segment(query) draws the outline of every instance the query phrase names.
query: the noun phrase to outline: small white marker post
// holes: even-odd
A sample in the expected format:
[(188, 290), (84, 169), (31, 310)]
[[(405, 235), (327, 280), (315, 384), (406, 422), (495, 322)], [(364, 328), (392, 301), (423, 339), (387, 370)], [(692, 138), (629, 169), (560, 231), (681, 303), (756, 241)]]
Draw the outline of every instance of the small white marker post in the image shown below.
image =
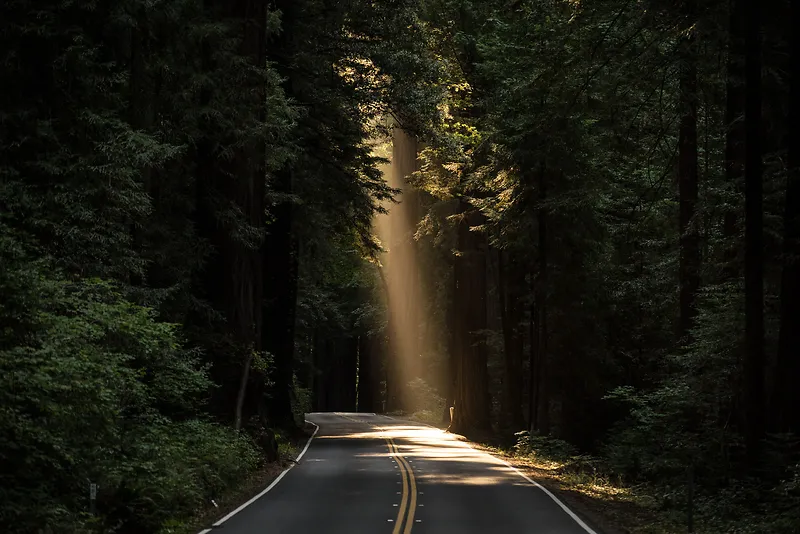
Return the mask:
[(90, 513), (95, 516), (96, 510), (96, 501), (98, 484), (94, 483), (90, 483), (89, 487), (90, 507)]

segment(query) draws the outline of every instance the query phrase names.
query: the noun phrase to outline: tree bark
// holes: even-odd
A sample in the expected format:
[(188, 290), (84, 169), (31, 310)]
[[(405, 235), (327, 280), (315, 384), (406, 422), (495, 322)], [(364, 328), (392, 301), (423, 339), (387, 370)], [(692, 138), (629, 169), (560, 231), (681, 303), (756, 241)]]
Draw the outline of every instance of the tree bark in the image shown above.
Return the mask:
[(800, 7), (793, 1), (790, 30), (791, 34), (790, 107), (788, 146), (788, 170), (784, 220), (784, 261), (781, 284), (781, 305), (780, 328), (776, 372), (776, 388), (770, 413), (774, 419), (772, 430), (778, 432), (791, 432), (800, 436), (800, 350), (800, 30)]
[[(268, 416), (271, 425), (294, 432), (298, 429), (292, 411), (293, 384), (295, 357), (295, 331), (298, 279), (298, 248), (294, 228), (294, 207), (291, 200), (285, 200), (269, 209), (274, 221), (267, 227), (267, 234), (262, 251), (264, 258), (264, 326), (262, 336), (264, 348), (272, 355), (272, 367), (269, 374), (273, 384), (269, 391)], [(294, 54), (293, 31), (298, 16), (297, 3), (289, 0), (275, 0), (270, 7), (281, 12), (281, 32), (270, 45), (269, 56), (284, 79), (284, 90), (290, 97), (293, 93), (290, 63)], [(293, 191), (293, 168), (291, 161), (274, 174), (273, 192), (290, 195)], [(260, 6), (265, 6), (267, 2), (255, 2)]]
[[(697, 116), (698, 109), (696, 33), (694, 29), (682, 40), (681, 47), (680, 99), (681, 115), (679, 131), (679, 159), (678, 178), (679, 194), (680, 260), (679, 271), (680, 305), (679, 338), (684, 342), (688, 341), (696, 313), (696, 296), (699, 288), (700, 248), (699, 234), (693, 223), (698, 195), (698, 149)], [(696, 0), (685, 0), (684, 8), (690, 24), (696, 23)]]
[(377, 338), (372, 334), (365, 333), (358, 337), (358, 393), (357, 410), (360, 412), (379, 412), (380, 374), (379, 347), (377, 347)]
[[(227, 346), (214, 356), (213, 372), (216, 381), (222, 385), (215, 403), (238, 429), (248, 417), (257, 413), (259, 406), (258, 392), (250, 387), (254, 378), (250, 368), (253, 352), (261, 349), (260, 327), (261, 323), (262, 257), (258, 247), (242, 243), (231, 235), (235, 230), (220, 222), (218, 211), (219, 198), (237, 206), (244, 215), (246, 223), (255, 228), (263, 228), (265, 155), (263, 144), (253, 139), (237, 148), (233, 158), (222, 160), (214, 156), (216, 145), (220, 142), (214, 120), (202, 124), (203, 134), (196, 153), (197, 173), (195, 217), (198, 235), (208, 240), (214, 251), (207, 260), (199, 281), (202, 289), (197, 292), (206, 297), (213, 307), (223, 312), (229, 337), (221, 343)], [(254, 66), (265, 65), (266, 14), (262, 4), (253, 0), (243, 0), (232, 4), (219, 5), (220, 11), (243, 26), (243, 36), (239, 52)], [(210, 44), (206, 41), (201, 44), (202, 69), (208, 72), (215, 70)], [(207, 103), (213, 98), (212, 89), (206, 86), (201, 89), (200, 103)], [(263, 103), (264, 95), (260, 87), (253, 87), (254, 102)], [(205, 7), (213, 9), (218, 6), (209, 0)]]
[[(243, 345), (247, 351), (242, 362), (240, 388), (237, 397), (236, 419), (239, 429), (245, 410), (245, 400), (249, 399), (248, 413), (255, 414), (261, 402), (264, 376), (253, 377), (251, 370), (253, 351), (261, 351), (262, 343), (263, 252), (262, 247), (251, 248), (236, 244), (239, 254), (232, 259), (234, 263), (233, 282), (236, 287), (234, 294), (240, 301), (237, 324), (241, 334), (246, 340)], [(237, 156), (236, 164), (239, 177), (236, 198), (252, 227), (259, 229), (264, 227), (266, 155), (264, 145), (258, 140), (251, 140), (249, 146), (244, 147)], [(266, 61), (266, 6), (257, 0), (241, 0), (235, 15), (241, 17), (243, 27), (242, 54), (249, 58), (254, 67), (262, 68)], [(254, 90), (255, 102), (262, 103), (267, 99), (263, 86), (259, 85)], [(259, 119), (263, 121), (267, 113), (261, 103)]]
[(503, 409), (507, 422), (513, 429), (518, 430), (524, 427), (524, 418), (522, 412), (522, 365), (523, 337), (521, 329), (522, 313), (520, 273), (520, 265), (510, 253), (507, 262), (504, 251), (498, 249), (498, 291), (500, 298), (500, 307), (504, 344), (504, 365), (505, 375), (502, 401)]
[(456, 355), (458, 355), (455, 394), (455, 413), (451, 428), (452, 432), (465, 435), (480, 435), (490, 432), (487, 357), (485, 336), (484, 331), (487, 323), (486, 302), (486, 239), (482, 234), (470, 231), (470, 227), (482, 222), (478, 213), (471, 210), (466, 201), (462, 200), (460, 212), (465, 215), (459, 224), (458, 233), (459, 249), (461, 256), (457, 259), (460, 264), (457, 292), (463, 300), (464, 306), (455, 309), (458, 319)]
[(450, 408), (455, 406), (455, 391), (459, 366), (459, 343), (460, 327), (458, 323), (459, 317), (457, 310), (461, 309), (461, 297), (458, 287), (462, 276), (460, 272), (462, 259), (454, 254), (452, 258), (450, 300), (448, 304), (446, 321), (448, 336), (447, 341), (448, 345), (446, 375), (444, 382), (444, 392), (445, 404), (442, 416), (442, 422), (450, 425), (451, 421)]
[(539, 263), (535, 286), (535, 295), (536, 311), (535, 315), (536, 351), (536, 364), (534, 370), (534, 404), (536, 408), (533, 430), (539, 433), (548, 434), (550, 430), (549, 417), (549, 398), (547, 390), (548, 356), (548, 296), (549, 290), (548, 269), (548, 212), (546, 204), (548, 197), (547, 168), (546, 164), (543, 160), (539, 168), (538, 183), (539, 204), (536, 209), (538, 226), (539, 252)]
[(336, 341), (327, 336), (324, 340), (324, 349), (321, 355), (320, 378), (322, 394), (321, 399), (321, 411), (334, 411), (336, 408), (336, 386), (334, 378), (334, 370), (336, 366), (337, 346)]
[(759, 462), (764, 434), (764, 369), (765, 365), (764, 350), (764, 321), (763, 298), (764, 288), (763, 273), (763, 204), (761, 132), (762, 103), (761, 54), (761, 0), (745, 0), (746, 40), (746, 107), (745, 118), (746, 140), (745, 196), (745, 355), (743, 383), (745, 387), (745, 442), (748, 461), (753, 467)]
[(253, 356), (252, 351), (246, 358), (242, 366), (240, 382), (236, 401), (234, 423), (234, 429), (238, 431), (241, 429), (242, 424), (243, 412), (250, 372)]
[[(269, 233), (264, 245), (265, 267), (265, 306), (263, 336), (264, 347), (272, 356), (270, 399), (268, 410), (270, 423), (275, 427), (294, 430), (296, 426), (292, 409), (292, 394), (294, 369), (295, 323), (297, 298), (298, 266), (297, 245), (292, 226), (293, 216), (293, 206), (287, 201), (271, 209), (274, 220), (267, 229)], [(280, 173), (281, 179), (275, 186), (275, 191), (288, 194), (292, 191), (290, 170), (285, 169)]]
[(336, 409), (339, 411), (352, 412), (356, 412), (357, 390), (358, 362), (357, 358), (358, 350), (358, 338), (351, 336), (347, 336), (341, 344), (341, 352), (339, 356), (339, 364), (336, 369), (336, 384), (338, 391), (338, 404)]
[[(529, 308), (529, 352), (528, 417), (528, 431), (533, 434), (538, 428), (538, 414), (539, 410), (538, 401), (538, 391), (539, 387), (538, 382), (539, 377), (538, 368), (538, 335), (537, 302), (533, 301)], [(535, 272), (531, 272), (531, 285), (535, 286), (534, 279)], [(531, 287), (531, 292), (535, 295), (535, 287)]]
[(322, 374), (319, 368), (321, 361), (320, 355), (323, 349), (321, 337), (319, 329), (315, 328), (312, 335), (310, 371), (310, 383), (309, 387), (311, 391), (311, 408), (312, 412), (318, 412), (322, 411), (321, 406), (322, 391), (320, 375)]

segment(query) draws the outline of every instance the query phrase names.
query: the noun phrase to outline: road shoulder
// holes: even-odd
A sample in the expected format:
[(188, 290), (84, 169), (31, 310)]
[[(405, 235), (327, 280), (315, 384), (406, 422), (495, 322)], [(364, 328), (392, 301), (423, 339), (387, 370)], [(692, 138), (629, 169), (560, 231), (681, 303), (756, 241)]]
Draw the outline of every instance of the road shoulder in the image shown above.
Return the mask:
[[(632, 511), (633, 504), (617, 500), (606, 501), (591, 497), (576, 487), (565, 483), (550, 473), (519, 457), (483, 443), (471, 440), (462, 435), (449, 433), (453, 438), (464, 443), (477, 450), (501, 460), (531, 479), (551, 493), (598, 534), (628, 534), (632, 531), (622, 526), (611, 518), (617, 516), (625, 511)], [(435, 428), (446, 433), (446, 426), (427, 423), (410, 417), (398, 416), (385, 416), (395, 420)]]
[(212, 525), (236, 510), (270, 486), (283, 473), (297, 463), (296, 458), (310, 441), (315, 429), (314, 425), (306, 423), (302, 435), (281, 450), (277, 461), (266, 464), (241, 483), (239, 487), (215, 500), (216, 505), (211, 503), (197, 514), (194, 518), (178, 531), (176, 529), (176, 534), (196, 534), (212, 528)]

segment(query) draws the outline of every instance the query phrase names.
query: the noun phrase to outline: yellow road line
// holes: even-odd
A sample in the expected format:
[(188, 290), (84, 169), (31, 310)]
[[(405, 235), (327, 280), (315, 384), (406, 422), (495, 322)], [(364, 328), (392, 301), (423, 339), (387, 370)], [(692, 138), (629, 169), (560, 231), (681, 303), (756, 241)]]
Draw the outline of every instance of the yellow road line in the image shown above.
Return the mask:
[(400, 534), (402, 531), (403, 520), (408, 502), (408, 481), (404, 465), (400, 462), (399, 453), (392, 439), (387, 437), (387, 442), (389, 446), (390, 453), (394, 455), (402, 478), (402, 496), (395, 525), (393, 530), (393, 534)]
[[(402, 497), (397, 517), (393, 531), (393, 534), (409, 534), (413, 525), (413, 520), (415, 512), (417, 497), (416, 484), (412, 469), (406, 461), (400, 454), (399, 449), (392, 438), (386, 438), (389, 448), (390, 453), (395, 456), (402, 480)], [(405, 525), (405, 530), (403, 530), (403, 521), (408, 508), (408, 514)], [(411, 503), (409, 507), (409, 499)]]
[(398, 458), (403, 464), (407, 470), (410, 481), (410, 502), (406, 519), (404, 534), (409, 534), (414, 524), (414, 518), (417, 505), (417, 490), (415, 478), (413, 474), (413, 471), (403, 456), (398, 455)]

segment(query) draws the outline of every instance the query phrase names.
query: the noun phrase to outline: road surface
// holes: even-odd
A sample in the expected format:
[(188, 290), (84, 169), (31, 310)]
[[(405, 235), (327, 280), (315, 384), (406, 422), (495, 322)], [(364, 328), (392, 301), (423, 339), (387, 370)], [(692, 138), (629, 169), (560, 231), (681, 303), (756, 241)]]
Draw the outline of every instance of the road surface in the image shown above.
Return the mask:
[(308, 415), (308, 419), (320, 428), (297, 464), (265, 493), (203, 533), (246, 534), (543, 534), (598, 534), (546, 492), (496, 458), (473, 449), (440, 430), (375, 414), (321, 413)]

